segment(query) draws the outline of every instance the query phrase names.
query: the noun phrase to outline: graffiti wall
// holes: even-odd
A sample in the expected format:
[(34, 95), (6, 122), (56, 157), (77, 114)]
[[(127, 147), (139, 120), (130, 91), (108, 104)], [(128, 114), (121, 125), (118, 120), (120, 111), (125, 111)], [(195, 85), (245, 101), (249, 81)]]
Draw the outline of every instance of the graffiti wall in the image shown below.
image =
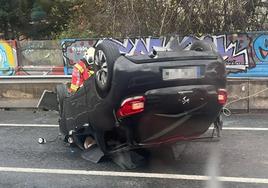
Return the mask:
[(18, 48), (19, 66), (18, 66), (15, 74), (18, 75), (55, 75), (64, 74), (64, 70), (63, 63), (61, 46), (60, 46), (58, 41), (52, 41), (47, 40), (49, 41), (22, 41), (18, 43)]
[(238, 77), (268, 77), (268, 32), (264, 33), (252, 34), (252, 42), (250, 46), (248, 47), (252, 49), (252, 59), (254, 60), (255, 64), (255, 65), (253, 68), (249, 69), (245, 72), (244, 73), (232, 74), (229, 76)]
[[(190, 48), (194, 41), (199, 40), (205, 40), (213, 42), (225, 61), (227, 67), (232, 69), (239, 70), (240, 73), (230, 74), (229, 76), (245, 77), (250, 76), (268, 76), (268, 32), (260, 32), (258, 33), (249, 33), (227, 34), (222, 34), (213, 36), (207, 35), (201, 37), (187, 36), (182, 37), (178, 36), (176, 38), (181, 48), (186, 50)], [(120, 51), (129, 55), (142, 54), (148, 54), (156, 47), (166, 47), (172, 38), (164, 37), (157, 38), (151, 37), (146, 38), (138, 38), (116, 39), (112, 39), (119, 47)], [(95, 39), (83, 40), (77, 40), (71, 39), (62, 41), (62, 45), (65, 68), (65, 73), (70, 75), (72, 65), (80, 59), (88, 47), (94, 46), (100, 41)]]
[[(102, 39), (66, 39), (61, 41), (23, 41), (19, 42), (13, 41), (0, 41), (0, 76), (13, 75), (70, 75), (72, 72), (72, 66), (82, 58), (84, 53), (88, 48), (96, 45)], [(231, 74), (228, 75), (232, 77), (268, 77), (268, 31), (264, 32), (239, 33), (233, 34), (221, 34), (213, 36), (207, 35), (201, 37), (191, 36), (176, 36), (175, 39), (183, 50), (188, 50), (195, 40), (205, 40), (213, 42), (224, 60), (228, 68), (239, 70), (239, 73)], [(157, 47), (165, 48), (170, 44), (171, 38), (169, 37), (148, 37), (146, 38), (136, 38), (112, 39), (118, 46), (121, 52), (128, 55), (143, 54), (147, 54)]]
[(17, 66), (17, 54), (16, 41), (0, 41), (0, 76), (6, 76), (14, 74), (15, 69)]
[(98, 40), (96, 39), (89, 39), (85, 40), (81, 39), (66, 39), (61, 41), (62, 52), (63, 56), (64, 64), (64, 73), (67, 74), (72, 74), (72, 69), (73, 65), (79, 61), (81, 59), (82, 59), (84, 54), (89, 47), (95, 46), (95, 45)]

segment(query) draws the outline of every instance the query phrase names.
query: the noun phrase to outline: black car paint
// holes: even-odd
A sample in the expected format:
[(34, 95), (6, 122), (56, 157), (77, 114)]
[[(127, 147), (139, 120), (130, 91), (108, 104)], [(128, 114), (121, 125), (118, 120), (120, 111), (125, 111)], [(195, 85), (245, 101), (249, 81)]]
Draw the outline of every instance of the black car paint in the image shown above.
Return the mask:
[[(133, 145), (151, 145), (173, 141), (177, 141), (199, 136), (206, 131), (215, 120), (221, 111), (222, 106), (217, 103), (217, 89), (226, 87), (226, 81), (225, 66), (221, 57), (214, 52), (179, 51), (181, 52), (167, 52), (159, 53), (156, 58), (151, 58), (146, 55), (141, 55), (129, 57), (121, 55), (115, 62), (111, 88), (108, 94), (105, 98), (101, 98), (96, 90), (94, 76), (87, 80), (84, 85), (76, 94), (65, 99), (63, 113), (60, 124), (60, 129), (66, 136), (71, 131), (87, 130), (84, 125), (89, 123), (90, 130), (84, 134), (91, 134), (93, 128), (94, 132), (102, 132), (117, 131), (126, 138), (122, 140)], [(145, 111), (139, 114), (121, 119), (117, 119), (116, 112), (119, 108), (123, 100), (129, 97), (141, 95), (146, 96)], [(202, 72), (200, 78), (192, 79), (181, 79), (164, 81), (162, 78), (162, 72), (163, 68), (178, 68), (188, 66), (199, 66)], [(182, 101), (185, 97), (190, 101), (183, 105)]]

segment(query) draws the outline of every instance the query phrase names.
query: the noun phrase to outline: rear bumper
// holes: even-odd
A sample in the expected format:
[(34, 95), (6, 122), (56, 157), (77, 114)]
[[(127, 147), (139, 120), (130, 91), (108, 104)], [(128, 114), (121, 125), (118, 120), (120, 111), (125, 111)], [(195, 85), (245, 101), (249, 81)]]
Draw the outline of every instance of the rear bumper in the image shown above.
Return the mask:
[(121, 127), (125, 127), (131, 131), (133, 143), (145, 144), (149, 144), (170, 142), (174, 140), (185, 140), (197, 137), (204, 133), (216, 119), (220, 113), (222, 106), (218, 102), (218, 87), (213, 85), (191, 85), (189, 86), (179, 86), (155, 89), (151, 90), (145, 92), (145, 107), (143, 112), (120, 120)]
[(163, 143), (175, 141), (179, 141), (190, 140), (198, 137), (208, 130), (211, 125), (216, 119), (218, 115), (217, 114), (213, 115), (204, 114), (194, 115), (190, 115), (190, 114), (178, 119), (170, 126), (146, 138), (146, 137), (140, 140), (141, 144), (146, 144)]
[[(190, 141), (197, 140), (201, 138), (207, 138), (205, 137), (200, 137), (202, 134), (208, 130), (211, 124), (215, 122), (217, 118), (220, 113), (216, 116), (209, 116), (197, 115), (193, 115), (189, 118), (185, 118), (189, 116), (186, 115), (180, 119), (188, 119), (182, 125), (178, 127), (170, 133), (165, 134), (162, 136), (157, 137), (148, 139), (149, 140), (144, 140), (140, 141), (132, 140), (132, 142), (128, 143), (128, 142), (123, 144), (108, 151), (108, 153), (112, 154), (113, 153), (131, 150), (135, 149), (146, 148), (150, 148), (173, 144), (177, 142), (185, 142)], [(160, 132), (156, 133), (159, 134)]]
[(208, 130), (210, 126), (216, 119), (220, 113), (221, 109), (221, 106), (209, 103), (202, 106), (194, 111), (190, 111), (181, 113), (173, 117), (167, 117), (160, 114), (156, 114), (150, 117), (146, 116), (140, 120), (138, 125), (134, 127), (135, 133), (135, 140), (142, 145), (155, 144), (169, 143), (174, 141), (178, 141), (189, 140), (198, 137)]
[[(204, 128), (202, 132), (197, 132), (199, 133), (188, 135), (178, 134), (160, 139), (157, 139), (146, 142), (142, 142), (136, 143), (138, 142), (129, 143), (125, 143), (118, 147), (112, 149), (107, 152), (109, 154), (125, 151), (133, 150), (137, 149), (146, 148), (160, 147), (159, 146), (174, 144), (178, 142), (184, 142), (196, 140), (202, 138), (201, 135), (208, 130), (210, 126), (207, 127), (208, 123)], [(200, 131), (200, 129), (198, 130)]]

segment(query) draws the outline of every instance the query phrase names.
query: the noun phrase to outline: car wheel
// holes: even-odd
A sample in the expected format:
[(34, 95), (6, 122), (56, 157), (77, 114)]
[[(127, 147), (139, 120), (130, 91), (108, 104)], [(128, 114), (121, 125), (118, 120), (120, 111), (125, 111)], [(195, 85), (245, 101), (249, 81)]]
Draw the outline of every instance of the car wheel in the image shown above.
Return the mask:
[(209, 41), (197, 40), (199, 41), (195, 41), (192, 45), (190, 49), (190, 50), (199, 51), (212, 51), (217, 52), (217, 49), (214, 43)]
[(56, 87), (56, 91), (58, 103), (58, 107), (60, 116), (62, 115), (63, 107), (63, 101), (65, 97), (66, 99), (67, 95), (67, 91), (68, 93), (67, 86), (64, 84), (60, 84), (62, 85), (57, 85)]
[(66, 98), (68, 94), (68, 90), (66, 85), (64, 84), (60, 84), (62, 85), (57, 85), (56, 87), (56, 91), (58, 103), (59, 117), (60, 115), (59, 120), (59, 128), (61, 132), (65, 135), (67, 134), (66, 126), (65, 121), (65, 119), (63, 111), (63, 104), (64, 98)]
[(94, 68), (95, 76), (96, 88), (98, 93), (101, 97), (105, 97), (108, 93), (110, 88), (111, 88), (111, 85), (113, 70), (114, 63), (116, 60), (120, 55), (119, 49), (118, 49), (117, 45), (113, 42), (109, 40), (104, 40), (104, 41), (97, 45), (95, 50), (94, 61)]

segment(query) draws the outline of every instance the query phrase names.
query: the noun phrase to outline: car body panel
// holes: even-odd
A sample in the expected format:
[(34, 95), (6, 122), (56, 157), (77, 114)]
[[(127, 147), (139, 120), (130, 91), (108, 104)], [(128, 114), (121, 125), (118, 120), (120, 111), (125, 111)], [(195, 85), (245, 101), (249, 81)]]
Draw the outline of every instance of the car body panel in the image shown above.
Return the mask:
[[(218, 104), (217, 93), (218, 89), (226, 87), (226, 81), (225, 66), (221, 57), (214, 52), (179, 51), (181, 52), (164, 52), (153, 58), (143, 55), (129, 57), (121, 55), (114, 63), (113, 74), (111, 88), (108, 94), (105, 98), (100, 97), (96, 88), (94, 76), (86, 81), (84, 85), (76, 94), (65, 99), (64, 104), (63, 114), (60, 125), (61, 132), (67, 135), (69, 131), (76, 131), (82, 129), (86, 126), (92, 126), (95, 131), (114, 131), (125, 130), (124, 137), (129, 137), (122, 140), (129, 140), (132, 145), (140, 146), (182, 140), (197, 137), (204, 133), (215, 120), (220, 113), (222, 106)], [(143, 112), (129, 117), (119, 118), (115, 115), (123, 100), (135, 96), (145, 96), (145, 108)], [(166, 75), (171, 74), (175, 71), (180, 72), (181, 76), (169, 79)], [(193, 76), (187, 77), (188, 72)], [(197, 69), (197, 73), (193, 72)]]

